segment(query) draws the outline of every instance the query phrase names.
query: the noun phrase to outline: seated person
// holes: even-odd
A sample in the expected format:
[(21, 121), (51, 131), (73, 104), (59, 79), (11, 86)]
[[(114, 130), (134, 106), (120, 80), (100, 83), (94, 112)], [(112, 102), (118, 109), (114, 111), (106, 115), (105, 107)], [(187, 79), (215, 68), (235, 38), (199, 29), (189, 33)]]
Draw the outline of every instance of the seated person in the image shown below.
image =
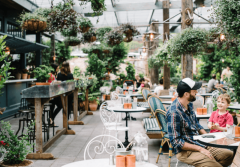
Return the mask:
[(142, 84), (140, 85), (141, 89), (144, 87), (145, 83), (145, 79), (143, 78), (142, 78), (138, 81)]
[(225, 131), (227, 126), (232, 126), (233, 124), (233, 118), (231, 114), (226, 110), (228, 107), (231, 101), (231, 99), (229, 95), (227, 94), (222, 94), (218, 97), (217, 102), (217, 107), (218, 109), (212, 113), (209, 119), (208, 128), (211, 129), (210, 133), (218, 132), (222, 132)]
[(150, 86), (146, 80), (144, 83), (144, 88), (149, 88), (150, 90)]
[(157, 95), (160, 90), (164, 90), (163, 85), (163, 79), (161, 79), (159, 80), (159, 84), (154, 90), (154, 94)]
[(135, 76), (134, 85), (136, 89), (140, 87), (141, 83), (139, 82), (140, 78), (138, 74)]
[(208, 93), (212, 93), (215, 89), (215, 86), (218, 86), (218, 81), (216, 79), (216, 75), (214, 74), (212, 74), (212, 78), (213, 79), (209, 80), (208, 85)]
[(185, 78), (179, 82), (177, 87), (178, 97), (173, 102), (169, 108), (167, 112), (166, 117), (169, 139), (171, 144), (172, 144), (173, 150), (179, 160), (190, 165), (197, 167), (220, 167), (224, 166), (225, 167), (229, 166), (232, 162), (233, 158), (233, 153), (231, 150), (225, 149), (206, 146), (193, 139), (193, 136), (197, 135), (206, 134), (206, 132), (202, 126), (199, 123), (193, 110), (193, 106), (192, 102), (196, 100), (196, 96), (197, 90), (201, 87), (202, 83), (200, 82), (196, 82), (189, 78)]

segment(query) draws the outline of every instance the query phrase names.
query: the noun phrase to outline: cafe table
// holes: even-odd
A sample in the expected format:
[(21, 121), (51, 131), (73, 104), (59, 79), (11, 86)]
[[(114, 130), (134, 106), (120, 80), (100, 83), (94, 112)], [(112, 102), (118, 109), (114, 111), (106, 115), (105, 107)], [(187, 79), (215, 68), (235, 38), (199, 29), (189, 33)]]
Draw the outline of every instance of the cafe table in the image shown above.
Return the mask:
[[(214, 147), (221, 148), (230, 149), (234, 151), (235, 154), (240, 143), (240, 139), (236, 138), (237, 139), (230, 139), (225, 137), (224, 132), (218, 132), (214, 133), (210, 133), (202, 135), (194, 136), (193, 135), (193, 139), (198, 141), (200, 143), (204, 145)], [(209, 135), (213, 135), (215, 137), (213, 138), (205, 138), (202, 136), (207, 136)]]
[(198, 121), (201, 119), (209, 119), (211, 115), (212, 114), (200, 115), (196, 114), (196, 117)]
[(240, 110), (240, 105), (236, 105), (234, 106), (230, 106), (227, 108), (231, 109)]
[(163, 95), (158, 97), (161, 99), (170, 99), (174, 97), (175, 96), (167, 95)]
[(201, 93), (203, 94), (199, 94), (199, 95), (204, 97), (204, 102), (206, 102), (205, 98), (207, 97), (205, 96), (212, 96), (212, 93)]
[[(137, 92), (133, 92), (131, 95), (127, 94), (131, 97), (142, 97), (142, 94), (140, 94)], [(117, 95), (120, 97), (126, 97), (128, 95), (122, 94)]]
[(162, 104), (171, 105), (172, 103), (172, 101), (162, 101)]
[[(71, 163), (67, 164), (61, 167), (116, 167), (116, 165), (109, 165), (109, 159), (92, 159), (88, 160), (78, 161)], [(141, 163), (135, 163), (136, 165), (136, 167), (158, 167), (155, 165), (147, 162), (143, 162)]]
[[(142, 107), (138, 107), (135, 109), (126, 109), (118, 107), (109, 107), (106, 109), (111, 110), (115, 112), (121, 112), (121, 113), (123, 112), (124, 113), (125, 111), (126, 117), (127, 118), (128, 113), (131, 113), (142, 112), (146, 110), (146, 108)], [(129, 143), (128, 138), (128, 131), (125, 131), (125, 142), (123, 142), (123, 144), (126, 148), (127, 147)], [(128, 119), (125, 119), (126, 121), (126, 127), (128, 127)]]

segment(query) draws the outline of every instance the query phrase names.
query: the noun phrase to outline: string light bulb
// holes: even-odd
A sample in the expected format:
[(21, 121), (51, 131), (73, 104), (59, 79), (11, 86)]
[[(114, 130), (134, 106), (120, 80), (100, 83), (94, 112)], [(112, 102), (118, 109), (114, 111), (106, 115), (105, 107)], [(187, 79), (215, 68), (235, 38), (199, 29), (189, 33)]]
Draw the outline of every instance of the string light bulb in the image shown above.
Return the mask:
[(221, 41), (225, 40), (225, 36), (226, 35), (222, 34), (220, 36), (220, 41)]
[(202, 7), (205, 8), (205, 4), (204, 3)]
[(172, 4), (171, 3), (170, 1), (169, 4), (170, 8)]
[(4, 50), (7, 55), (10, 55), (10, 48), (9, 47), (5, 47), (5, 49)]
[(198, 8), (196, 7), (195, 11), (198, 12)]
[(211, 9), (213, 9), (213, 5), (211, 3)]

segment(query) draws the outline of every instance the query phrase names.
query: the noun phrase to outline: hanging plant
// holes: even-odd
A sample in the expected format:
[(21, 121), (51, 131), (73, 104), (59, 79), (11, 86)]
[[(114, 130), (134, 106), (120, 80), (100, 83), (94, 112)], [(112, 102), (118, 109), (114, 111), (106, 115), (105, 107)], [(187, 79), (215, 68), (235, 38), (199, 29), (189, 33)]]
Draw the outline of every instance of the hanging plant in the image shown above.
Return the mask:
[(67, 37), (72, 36), (76, 37), (79, 31), (80, 31), (78, 27), (77, 26), (73, 27), (75, 26), (69, 26), (71, 27), (62, 30), (61, 33), (64, 37)]
[(96, 31), (97, 39), (101, 42), (103, 42), (105, 39), (106, 34), (110, 32), (111, 30), (112, 32), (112, 28), (110, 27), (104, 27), (102, 28), (98, 28)]
[(78, 17), (77, 20), (78, 27), (80, 28), (82, 33), (84, 33), (88, 32), (91, 27), (93, 27), (92, 23), (91, 22), (88, 18), (80, 17)]
[(96, 41), (96, 34), (91, 28), (88, 32), (83, 34), (83, 38), (85, 43), (88, 43)]
[(20, 24), (22, 28), (23, 29), (31, 31), (35, 31), (40, 32), (46, 29), (47, 27), (47, 21), (46, 23), (47, 19), (46, 18), (41, 16), (42, 15), (38, 15), (35, 13), (22, 13), (20, 16), (19, 20), (16, 22), (20, 23)]
[(80, 44), (81, 42), (81, 40), (79, 38), (75, 37), (68, 37), (68, 38), (64, 40), (65, 44), (71, 46), (75, 46)]
[(140, 33), (136, 28), (136, 27), (129, 23), (125, 23), (127, 24), (123, 24), (120, 26), (120, 30), (127, 36), (125, 37), (130, 37), (140, 35)]
[(123, 36), (122, 31), (118, 30), (113, 30), (107, 34), (107, 44), (111, 46), (112, 46), (120, 44), (123, 40)]
[(106, 9), (105, 0), (89, 0), (90, 3), (91, 1), (91, 7), (94, 12), (94, 14), (98, 14), (97, 15), (104, 12), (105, 10), (106, 12)]

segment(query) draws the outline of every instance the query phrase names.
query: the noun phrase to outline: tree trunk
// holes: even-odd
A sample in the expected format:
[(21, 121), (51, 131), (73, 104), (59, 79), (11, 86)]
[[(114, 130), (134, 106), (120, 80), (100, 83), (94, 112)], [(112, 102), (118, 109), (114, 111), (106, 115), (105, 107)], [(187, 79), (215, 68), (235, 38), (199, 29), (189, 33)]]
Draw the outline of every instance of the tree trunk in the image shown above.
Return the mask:
[(181, 57), (182, 67), (182, 79), (184, 78), (188, 78), (186, 77), (193, 79), (193, 55), (187, 54), (186, 55), (182, 55)]
[(167, 62), (164, 66), (164, 76), (162, 77), (164, 77), (163, 81), (165, 81), (163, 83), (164, 89), (169, 89), (170, 87), (170, 68), (167, 64)]
[(151, 71), (151, 83), (154, 84), (156, 83), (157, 86), (159, 82), (159, 78), (158, 67), (154, 67), (156, 68), (152, 68)]

